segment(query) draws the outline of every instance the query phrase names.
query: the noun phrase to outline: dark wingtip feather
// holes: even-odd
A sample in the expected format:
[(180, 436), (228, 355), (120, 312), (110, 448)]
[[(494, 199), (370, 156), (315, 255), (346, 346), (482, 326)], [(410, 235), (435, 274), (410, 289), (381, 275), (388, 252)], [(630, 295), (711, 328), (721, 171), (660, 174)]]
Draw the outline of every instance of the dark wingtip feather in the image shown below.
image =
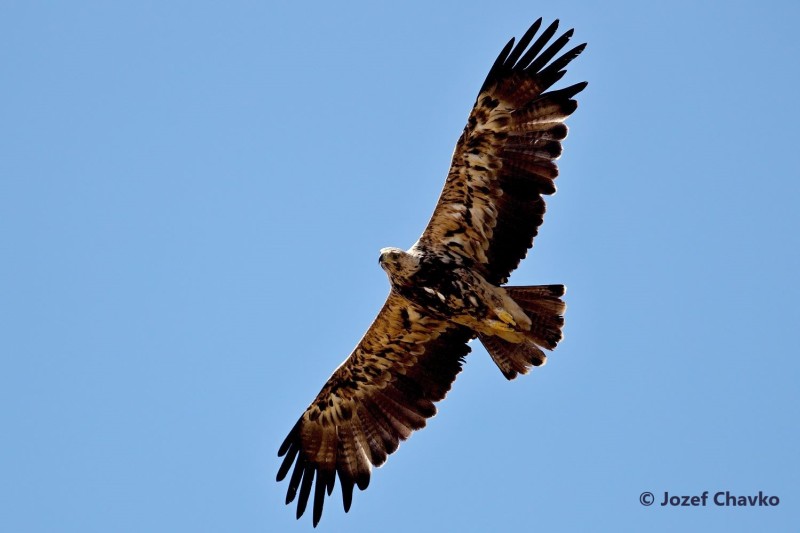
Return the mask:
[(567, 72), (566, 70), (560, 70), (556, 72), (541, 73), (539, 74), (540, 80), (540, 85), (544, 91), (549, 88), (553, 85), (560, 81)]
[(512, 370), (504, 371), (506, 370), (501, 370), (502, 373), (505, 378), (510, 381), (514, 380), (518, 375), (517, 371)]
[(359, 475), (356, 479), (356, 484), (361, 491), (365, 490), (369, 485), (370, 481), (370, 477), (369, 473)]
[(341, 487), (343, 501), (343, 505), (345, 513), (349, 512), (352, 502), (353, 489), (354, 485), (353, 480), (343, 478), (340, 483)]
[(568, 51), (563, 54), (540, 72), (540, 75), (544, 78), (551, 76), (556, 72), (560, 71), (568, 65), (573, 60), (580, 55), (586, 47), (586, 43), (577, 46)]
[(329, 497), (332, 493), (335, 485), (336, 475), (335, 471), (331, 471), (326, 477), (326, 492)]
[(288, 506), (294, 499), (304, 471), (304, 463), (300, 457), (298, 457), (288, 486), (286, 499), (285, 502)]
[(278, 472), (276, 477), (276, 481), (280, 482), (284, 479), (292, 465), (299, 450), (299, 446), (291, 446), (288, 451), (288, 454), (284, 458)]
[(479, 94), (490, 88), (492, 84), (497, 82), (512, 72), (524, 71), (533, 74), (539, 73), (540, 87), (544, 90), (558, 81), (566, 72), (561, 70), (585, 49), (586, 43), (577, 46), (559, 57), (549, 65), (548, 64), (560, 51), (574, 35), (574, 29), (569, 29), (548, 46), (549, 42), (557, 32), (560, 22), (557, 18), (540, 34), (533, 44), (529, 45), (541, 27), (542, 18), (538, 18), (514, 46), (515, 38), (510, 39), (496, 59), (480, 89)]
[(303, 470), (303, 477), (298, 498), (296, 517), (298, 519), (304, 514), (308, 501), (315, 474), (315, 469), (313, 465), (307, 464)]
[(504, 67), (513, 68), (519, 58), (525, 50), (530, 42), (538, 31), (541, 25), (543, 19), (541, 17), (534, 22), (520, 39), (516, 47), (512, 51), (504, 63)]
[(501, 51), (491, 68), (479, 92), (482, 92), (498, 78), (503, 68), (505, 62), (514, 45), (515, 39), (512, 37)]
[(582, 91), (588, 86), (588, 82), (584, 81), (558, 90), (547, 93), (546, 94), (551, 97), (556, 97), (561, 98), (570, 99)]
[(278, 453), (279, 457), (283, 456), (289, 449), (290, 446), (295, 442), (296, 442), (299, 434), (299, 429), (302, 422), (302, 416), (295, 424), (287, 436), (284, 440), (279, 448)]
[(515, 68), (526, 69), (556, 32), (560, 21), (557, 19), (546, 28), (540, 36), (518, 62)]
[(566, 44), (571, 38), (574, 33), (574, 29), (570, 29), (562, 35), (528, 65), (525, 69), (533, 72), (537, 72), (543, 68)]
[(573, 59), (579, 55), (587, 48), (588, 44), (588, 43), (585, 42), (578, 45), (566, 53), (565, 54), (565, 55), (570, 54), (574, 54), (570, 60)]
[(314, 493), (313, 512), (313, 526), (316, 527), (321, 518), (324, 505), (325, 494), (328, 483), (328, 476), (332, 473), (325, 471), (319, 471), (318, 474)]

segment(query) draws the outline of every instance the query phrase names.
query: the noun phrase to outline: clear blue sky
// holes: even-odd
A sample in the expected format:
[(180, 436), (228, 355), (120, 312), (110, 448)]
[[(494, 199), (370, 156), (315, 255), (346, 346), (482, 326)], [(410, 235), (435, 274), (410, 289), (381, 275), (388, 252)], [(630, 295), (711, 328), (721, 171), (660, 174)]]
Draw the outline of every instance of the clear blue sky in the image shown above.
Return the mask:
[[(588, 80), (565, 145), (558, 190), (532, 254), (511, 279), (516, 284), (565, 283), (569, 288), (566, 336), (546, 367), (509, 384), (478, 345), (430, 426), (403, 444), (344, 515), (337, 487), (318, 531), (787, 531), (800, 525), (800, 477), (799, 212), (798, 8), (791, 2), (336, 2), (138, 2), (4, 2), (0, 9), (0, 472), (0, 530), (34, 532), (310, 531), (310, 515), (297, 522), (275, 477), (278, 445), (331, 372), (352, 349), (384, 301), (389, 284), (376, 262), (381, 246), (411, 246), (428, 220), (449, 165), (449, 157), (484, 76), (508, 37), (521, 35), (536, 17), (558, 18), (590, 47), (571, 67), (566, 83)], [(639, 504), (640, 492), (698, 495), (704, 491), (778, 495), (778, 508), (664, 508)]]

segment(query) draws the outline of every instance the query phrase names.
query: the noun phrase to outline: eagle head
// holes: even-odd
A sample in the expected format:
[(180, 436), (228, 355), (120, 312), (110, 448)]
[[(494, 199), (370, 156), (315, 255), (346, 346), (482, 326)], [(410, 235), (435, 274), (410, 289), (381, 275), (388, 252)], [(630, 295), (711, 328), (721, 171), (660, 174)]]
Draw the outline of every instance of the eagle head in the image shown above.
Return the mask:
[(392, 282), (398, 282), (407, 279), (417, 271), (419, 267), (419, 258), (401, 249), (392, 247), (387, 247), (380, 250), (379, 264), (384, 270)]

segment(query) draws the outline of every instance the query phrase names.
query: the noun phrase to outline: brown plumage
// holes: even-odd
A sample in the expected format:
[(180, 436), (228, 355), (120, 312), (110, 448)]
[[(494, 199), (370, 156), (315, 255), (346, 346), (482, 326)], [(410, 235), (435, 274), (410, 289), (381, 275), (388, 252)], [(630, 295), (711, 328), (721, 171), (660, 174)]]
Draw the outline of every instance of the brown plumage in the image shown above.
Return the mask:
[(543, 349), (552, 350), (561, 338), (564, 309), (562, 285), (502, 287), (532, 245), (545, 211), (543, 196), (555, 192), (556, 164), (567, 129), (563, 122), (578, 106), (573, 98), (587, 83), (545, 92), (565, 74), (564, 67), (586, 47), (582, 44), (558, 56), (572, 35), (572, 29), (548, 45), (557, 30), (557, 20), (536, 37), (542, 23), (539, 18), (514, 47), (513, 39), (505, 46), (487, 76), (455, 150), (449, 173), (433, 215), (421, 237), (408, 251), (391, 248), (382, 250), (380, 261), (392, 284), (386, 303), (351, 355), (339, 366), (281, 444), (278, 456), (284, 456), (277, 478), (279, 482), (291, 473), (286, 503), (297, 499), (297, 518), (304, 513), (313, 488), (313, 524), (319, 523), (326, 493), (331, 495), (337, 476), (340, 481), (345, 511), (349, 511), (354, 486), (366, 489), (373, 466), (380, 466), (414, 430), (422, 428), (437, 411), (433, 403), (444, 398), (470, 350), (467, 343), (478, 336), (506, 378), (512, 379), (547, 360)]

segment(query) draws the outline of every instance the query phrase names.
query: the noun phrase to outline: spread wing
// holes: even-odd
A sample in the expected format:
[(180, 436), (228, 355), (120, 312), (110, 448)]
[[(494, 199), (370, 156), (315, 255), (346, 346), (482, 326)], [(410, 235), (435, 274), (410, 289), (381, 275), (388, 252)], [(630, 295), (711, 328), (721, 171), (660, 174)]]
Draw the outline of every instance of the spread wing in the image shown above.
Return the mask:
[(371, 467), (381, 465), (413, 431), (424, 427), (427, 419), (436, 413), (434, 402), (444, 397), (461, 368), (463, 358), (470, 350), (466, 343), (474, 336), (468, 329), (430, 317), (392, 291), (381, 311), (353, 352), (331, 376), (314, 401), (302, 415), (279, 449), (279, 456), (285, 456), (277, 476), (278, 481), (283, 480), (294, 463), (286, 498), (287, 505), (298, 497), (297, 518), (304, 513), (315, 477), (313, 521), (315, 527), (321, 516), (326, 491), (330, 496), (337, 474), (340, 480), (345, 512), (349, 510), (354, 484), (362, 490), (369, 484)]
[(431, 220), (415, 247), (460, 255), (472, 262), (487, 280), (496, 284), (504, 283), (532, 245), (545, 212), (544, 196), (555, 192), (554, 180), (559, 172), (555, 163), (562, 150), (561, 141), (567, 136), (567, 127), (563, 122), (578, 106), (572, 98), (586, 86), (584, 82), (560, 90), (545, 92), (564, 75), (566, 65), (584, 50), (584, 43), (553, 59), (565, 46), (573, 34), (572, 29), (547, 46), (557, 29), (558, 20), (552, 24), (531, 44), (541, 25), (539, 18), (514, 47), (513, 38), (501, 52), (490, 71), (480, 91), (465, 128), (455, 148), (450, 171)]

